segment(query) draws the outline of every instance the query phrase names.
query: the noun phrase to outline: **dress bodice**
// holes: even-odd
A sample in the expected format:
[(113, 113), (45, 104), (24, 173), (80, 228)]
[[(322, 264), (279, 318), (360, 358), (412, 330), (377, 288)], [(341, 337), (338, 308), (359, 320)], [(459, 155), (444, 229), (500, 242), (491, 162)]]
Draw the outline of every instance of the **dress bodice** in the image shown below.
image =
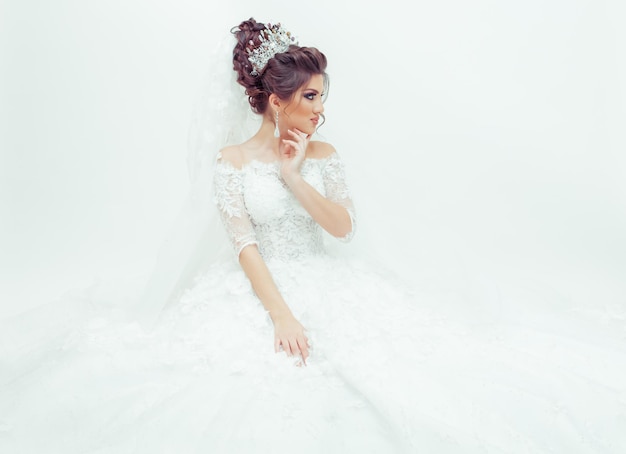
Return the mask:
[[(256, 244), (264, 259), (290, 260), (324, 253), (323, 233), (321, 228), (303, 207), (280, 176), (279, 161), (267, 162), (253, 161), (238, 169), (218, 155), (214, 180), (215, 200), (229, 237), (237, 254), (248, 245)], [(343, 165), (337, 154), (334, 153), (323, 159), (305, 159), (301, 167), (301, 175), (306, 182), (328, 199), (345, 207), (350, 215), (353, 227), (351, 233), (341, 239), (347, 242), (353, 235), (355, 224), (354, 209), (345, 180), (345, 173)]]

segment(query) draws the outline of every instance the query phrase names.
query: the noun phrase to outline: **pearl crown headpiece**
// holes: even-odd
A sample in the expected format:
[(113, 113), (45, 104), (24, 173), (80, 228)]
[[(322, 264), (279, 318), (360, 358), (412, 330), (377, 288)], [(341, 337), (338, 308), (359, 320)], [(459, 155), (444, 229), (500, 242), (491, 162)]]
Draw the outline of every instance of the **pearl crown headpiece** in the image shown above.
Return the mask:
[[(261, 31), (259, 38), (261, 42), (259, 46), (252, 49), (248, 49), (248, 59), (253, 68), (250, 74), (256, 76), (262, 72), (269, 60), (279, 53), (286, 52), (291, 44), (297, 44), (296, 38), (291, 35), (291, 33), (283, 28), (280, 23), (273, 25), (268, 23), (265, 29)], [(250, 41), (250, 45), (254, 46), (254, 42)]]

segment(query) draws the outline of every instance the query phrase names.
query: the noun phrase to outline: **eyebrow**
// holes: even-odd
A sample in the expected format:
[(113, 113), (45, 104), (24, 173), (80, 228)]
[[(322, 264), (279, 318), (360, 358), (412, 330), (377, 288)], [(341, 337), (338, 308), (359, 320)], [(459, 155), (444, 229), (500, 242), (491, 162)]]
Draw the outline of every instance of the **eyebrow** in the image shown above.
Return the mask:
[(316, 93), (317, 94), (321, 93), (320, 92), (314, 88), (306, 88), (302, 91), (311, 91)]

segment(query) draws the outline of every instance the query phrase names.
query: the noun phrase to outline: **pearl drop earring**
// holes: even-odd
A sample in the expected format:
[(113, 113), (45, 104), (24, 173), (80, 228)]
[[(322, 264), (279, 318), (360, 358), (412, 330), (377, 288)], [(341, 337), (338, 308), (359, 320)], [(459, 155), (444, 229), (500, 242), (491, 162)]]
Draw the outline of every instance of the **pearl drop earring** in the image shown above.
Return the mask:
[(277, 109), (275, 112), (275, 124), (274, 137), (278, 138), (279, 136), (280, 138), (280, 132), (278, 127), (278, 123), (279, 113)]

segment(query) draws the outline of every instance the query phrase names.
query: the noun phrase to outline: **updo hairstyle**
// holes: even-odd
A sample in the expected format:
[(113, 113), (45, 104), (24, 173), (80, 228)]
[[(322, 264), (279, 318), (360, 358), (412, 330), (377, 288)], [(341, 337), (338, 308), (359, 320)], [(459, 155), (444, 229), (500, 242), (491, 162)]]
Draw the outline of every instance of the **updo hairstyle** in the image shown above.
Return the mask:
[(320, 74), (324, 76), (324, 86), (329, 82), (326, 73), (327, 60), (324, 54), (314, 47), (301, 47), (297, 45), (290, 45), (286, 52), (278, 53), (269, 60), (265, 68), (256, 76), (251, 75), (253, 68), (248, 59), (248, 49), (252, 50), (259, 46), (261, 42), (259, 38), (261, 31), (268, 27), (250, 18), (232, 29), (237, 41), (233, 51), (233, 67), (237, 74), (237, 82), (244, 87), (251, 107), (255, 113), (264, 114), (268, 108), (270, 94), (274, 94), (283, 100), (290, 100), (296, 91), (306, 83), (313, 75)]

